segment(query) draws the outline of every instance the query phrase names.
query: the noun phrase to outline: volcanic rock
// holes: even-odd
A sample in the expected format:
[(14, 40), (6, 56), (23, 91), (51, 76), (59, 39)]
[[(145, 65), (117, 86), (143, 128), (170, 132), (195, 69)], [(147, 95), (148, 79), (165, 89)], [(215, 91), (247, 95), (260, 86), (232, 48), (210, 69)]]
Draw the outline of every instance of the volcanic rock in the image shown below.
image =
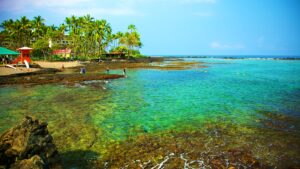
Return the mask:
[(26, 116), (22, 122), (18, 125), (10, 129), (3, 133), (0, 137), (0, 169), (2, 165), (8, 168), (54, 168), (52, 167), (58, 168), (59, 158), (58, 152), (52, 137), (49, 133), (47, 127), (47, 123), (43, 122), (39, 122), (39, 120)]

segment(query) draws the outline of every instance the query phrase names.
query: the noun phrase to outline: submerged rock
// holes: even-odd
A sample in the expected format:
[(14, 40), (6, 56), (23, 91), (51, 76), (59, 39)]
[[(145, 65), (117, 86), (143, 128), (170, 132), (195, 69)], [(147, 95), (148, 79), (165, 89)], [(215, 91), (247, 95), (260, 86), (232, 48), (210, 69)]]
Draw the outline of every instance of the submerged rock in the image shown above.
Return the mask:
[(31, 118), (33, 117), (26, 116), (20, 124), (15, 127), (10, 129), (3, 133), (0, 137), (0, 165), (7, 167), (16, 168), (53, 168), (51, 167), (59, 168), (58, 161), (59, 163), (59, 157), (57, 149), (53, 142), (52, 136), (49, 133), (47, 127), (47, 123), (43, 122), (40, 122), (36, 119)]

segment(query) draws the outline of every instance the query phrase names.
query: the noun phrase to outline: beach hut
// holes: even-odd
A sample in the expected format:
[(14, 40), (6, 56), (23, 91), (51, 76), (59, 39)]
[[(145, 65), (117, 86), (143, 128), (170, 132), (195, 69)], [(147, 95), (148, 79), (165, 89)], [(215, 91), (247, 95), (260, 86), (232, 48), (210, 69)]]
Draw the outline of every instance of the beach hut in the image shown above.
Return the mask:
[(112, 52), (110, 53), (102, 54), (103, 57), (108, 58), (125, 58), (125, 53), (123, 52)]
[(23, 48), (19, 48), (18, 51), (20, 51), (21, 54), (20, 55), (17, 59), (18, 59), (17, 61), (22, 63), (26, 60), (28, 63), (31, 62), (30, 56), (30, 52), (34, 49), (27, 47), (21, 47)]
[(15, 56), (20, 54), (20, 53), (3, 47), (0, 47), (0, 53), (1, 61), (3, 57), (6, 63), (7, 61), (8, 63), (8, 56), (13, 56), (11, 55)]

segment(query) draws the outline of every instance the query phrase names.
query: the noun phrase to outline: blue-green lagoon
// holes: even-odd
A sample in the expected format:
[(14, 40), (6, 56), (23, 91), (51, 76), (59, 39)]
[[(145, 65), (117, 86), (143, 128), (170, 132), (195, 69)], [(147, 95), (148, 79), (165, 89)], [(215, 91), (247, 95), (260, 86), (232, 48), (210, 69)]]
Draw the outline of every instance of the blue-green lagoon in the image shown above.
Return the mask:
[[(222, 168), (234, 167), (239, 168), (283, 168), (300, 166), (300, 60), (242, 59), (189, 58), (188, 61), (204, 62), (206, 68), (196, 67), (186, 70), (127, 69), (127, 78), (107, 81), (99, 87), (89, 85), (90, 82), (73, 86), (67, 86), (60, 84), (54, 84), (31, 86), (14, 85), (0, 88), (0, 133), (15, 125), (27, 114), (48, 122), (48, 127), (58, 148), (66, 168), (152, 168), (199, 168), (203, 167)], [(122, 73), (118, 69), (111, 73)]]

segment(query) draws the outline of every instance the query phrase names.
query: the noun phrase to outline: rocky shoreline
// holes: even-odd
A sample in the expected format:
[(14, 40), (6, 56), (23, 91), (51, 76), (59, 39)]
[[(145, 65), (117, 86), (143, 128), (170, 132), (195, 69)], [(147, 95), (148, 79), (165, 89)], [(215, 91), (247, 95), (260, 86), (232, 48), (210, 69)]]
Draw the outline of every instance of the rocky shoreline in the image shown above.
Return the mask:
[[(196, 62), (190, 62), (179, 60), (166, 60), (166, 62), (164, 58), (140, 58), (142, 59), (128, 60), (121, 60), (100, 62), (90, 61), (92, 62), (80, 63), (80, 67), (76, 61), (75, 67), (71, 67), (71, 63), (67, 68), (63, 69), (58, 69), (57, 66), (53, 66), (55, 63), (48, 63), (50, 64), (42, 63), (49, 66), (47, 67), (42, 67), (39, 70), (30, 72), (25, 72), (0, 76), (0, 86), (19, 84), (32, 85), (39, 85), (44, 84), (53, 83), (74, 84), (79, 82), (95, 80), (103, 80), (123, 78), (125, 77), (124, 75), (114, 74), (103, 74), (107, 69), (112, 70), (135, 69), (146, 69), (169, 70), (182, 70), (195, 68), (201, 68), (206, 67), (202, 63)], [(81, 67), (86, 67), (87, 74), (79, 74)], [(62, 65), (62, 62), (57, 62), (58, 65)]]
[(0, 77), (0, 86), (9, 85), (19, 84), (32, 85), (38, 85), (54, 83), (73, 84), (79, 82), (95, 80), (102, 80), (115, 79), (122, 78), (126, 77), (124, 75), (110, 74), (84, 74), (86, 75), (78, 74), (38, 74), (34, 75), (11, 76), (7, 77)]
[(43, 122), (28, 116), (26, 116), (20, 124), (10, 129), (3, 133), (0, 137), (0, 168), (24, 169), (33, 168), (31, 169), (54, 168), (61, 168), (60, 162), (60, 158), (56, 147), (54, 143), (53, 144), (53, 139), (47, 128), (47, 123)]
[[(208, 133), (199, 131), (183, 131), (179, 132), (175, 131), (167, 131), (158, 135), (150, 133), (133, 137), (123, 141), (112, 144), (108, 147), (107, 151), (100, 156), (95, 150), (91, 148), (66, 151), (59, 153), (55, 144), (60, 145), (52, 137), (47, 128), (47, 123), (38, 121), (32, 117), (26, 116), (20, 124), (4, 132), (0, 137), (0, 168), (43, 169), (56, 168), (54, 169), (68, 168), (75, 166), (79, 168), (207, 168), (227, 168), (231, 169), (238, 168), (276, 168), (277, 164), (279, 168), (298, 168), (297, 164), (289, 165), (276, 161), (276, 164), (269, 163), (267, 159), (255, 156), (255, 150), (245, 144), (242, 146), (227, 146), (233, 142), (239, 142), (238, 135), (233, 134), (239, 131), (232, 125), (205, 126)], [(290, 161), (290, 157), (282, 155), (281, 160)], [(264, 131), (254, 130), (264, 133)], [(229, 139), (231, 137), (235, 138)]]

